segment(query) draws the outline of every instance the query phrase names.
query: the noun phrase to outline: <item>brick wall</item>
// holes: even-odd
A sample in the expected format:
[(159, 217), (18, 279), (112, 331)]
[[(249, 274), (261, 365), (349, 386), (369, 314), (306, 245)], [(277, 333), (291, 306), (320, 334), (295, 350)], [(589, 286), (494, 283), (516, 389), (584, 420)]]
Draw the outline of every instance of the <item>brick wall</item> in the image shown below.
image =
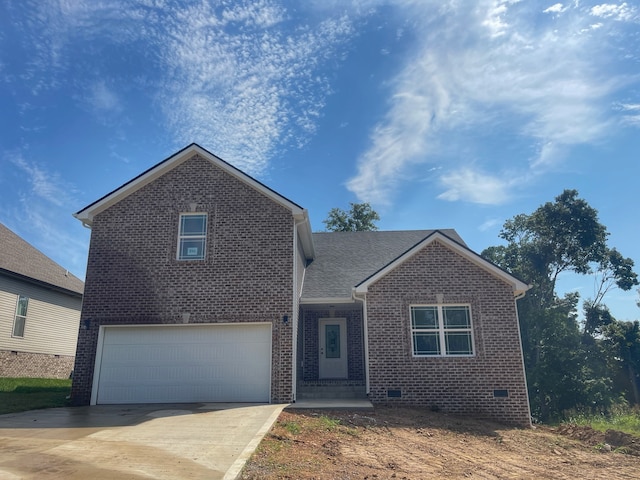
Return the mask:
[[(72, 396), (75, 404), (88, 404), (90, 399), (99, 325), (150, 324), (183, 323), (183, 313), (190, 313), (189, 323), (261, 322), (270, 320), (273, 324), (272, 373), (272, 402), (289, 402), (292, 396), (292, 321), (285, 325), (280, 321), (284, 313), (291, 315), (293, 306), (292, 280), (293, 264), (293, 220), (291, 212), (199, 156), (196, 155), (159, 178), (97, 215), (93, 222), (81, 323), (90, 318), (90, 329), (80, 328)], [(179, 214), (191, 211), (208, 212), (207, 258), (203, 261), (176, 261)]]
[[(516, 425), (530, 425), (530, 417), (515, 304), (512, 287), (440, 243), (436, 241), (371, 286), (367, 295), (371, 399), (377, 403), (422, 405), (449, 412), (489, 418)], [(471, 357), (413, 357), (410, 324), (410, 304), (436, 304), (438, 294), (444, 295), (444, 303), (462, 303), (471, 305), (475, 355)], [(507, 390), (508, 397), (494, 397), (494, 390)], [(400, 391), (400, 398), (388, 397), (389, 390)]]
[(54, 378), (65, 379), (70, 378), (74, 365), (74, 357), (70, 356), (46, 354), (42, 354), (14, 351), (3, 351), (0, 351), (0, 377), (19, 377), (42, 378)]

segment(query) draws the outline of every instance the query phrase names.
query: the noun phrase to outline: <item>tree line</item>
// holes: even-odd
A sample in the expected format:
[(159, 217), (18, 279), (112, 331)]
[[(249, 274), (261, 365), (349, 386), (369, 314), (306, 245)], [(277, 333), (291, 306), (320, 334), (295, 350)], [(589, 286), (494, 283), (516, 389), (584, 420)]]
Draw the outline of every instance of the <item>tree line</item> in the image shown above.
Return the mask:
[[(499, 236), (505, 244), (487, 248), (480, 255), (532, 286), (525, 297), (517, 301), (523, 351), (532, 414), (535, 420), (543, 422), (561, 418), (571, 411), (605, 414), (617, 405), (640, 405), (640, 321), (621, 321), (614, 318), (605, 303), (606, 295), (614, 289), (629, 290), (639, 284), (633, 260), (625, 257), (616, 249), (609, 246), (607, 229), (599, 220), (597, 211), (581, 198), (576, 190), (565, 190), (551, 202), (545, 203), (530, 214), (519, 214), (505, 222)], [(375, 223), (380, 218), (368, 203), (352, 204), (349, 212), (333, 208), (324, 222), (329, 231), (377, 230)], [(557, 277), (566, 272), (592, 276), (595, 286), (593, 297), (584, 298), (581, 318), (578, 309), (580, 297), (576, 291), (559, 296), (556, 289)]]

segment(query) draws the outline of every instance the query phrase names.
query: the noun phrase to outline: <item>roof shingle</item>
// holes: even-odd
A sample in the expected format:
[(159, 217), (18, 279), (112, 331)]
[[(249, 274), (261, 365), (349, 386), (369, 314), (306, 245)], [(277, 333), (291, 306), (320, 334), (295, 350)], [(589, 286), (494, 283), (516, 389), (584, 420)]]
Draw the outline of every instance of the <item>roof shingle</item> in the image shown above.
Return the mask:
[(0, 272), (12, 274), (29, 279), (78, 294), (82, 294), (84, 289), (84, 282), (62, 267), (0, 223)]
[[(316, 251), (316, 257), (306, 270), (302, 296), (304, 299), (323, 298), (344, 298), (351, 297), (353, 287), (388, 264), (435, 231), (436, 230), (409, 230), (405, 231), (324, 232), (312, 233)], [(463, 241), (453, 229), (442, 229), (441, 232), (463, 245)]]

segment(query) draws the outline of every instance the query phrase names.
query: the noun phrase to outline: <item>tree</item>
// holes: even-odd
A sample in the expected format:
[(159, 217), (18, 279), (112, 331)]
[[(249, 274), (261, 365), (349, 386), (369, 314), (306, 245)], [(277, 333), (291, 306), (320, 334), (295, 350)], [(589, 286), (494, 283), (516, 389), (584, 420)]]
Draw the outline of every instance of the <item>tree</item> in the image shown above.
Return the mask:
[[(616, 250), (608, 248), (606, 227), (599, 222), (597, 212), (584, 200), (579, 198), (577, 190), (566, 190), (553, 201), (543, 204), (530, 215), (520, 214), (505, 222), (500, 235), (508, 244), (486, 248), (482, 255), (513, 274), (529, 282), (533, 287), (518, 304), (518, 308), (529, 391), (533, 411), (542, 421), (557, 416), (565, 409), (582, 405), (593, 408), (612, 402), (613, 394), (607, 367), (612, 348), (607, 351), (599, 337), (614, 321), (602, 301), (606, 293), (613, 288), (629, 289), (638, 284), (632, 260), (624, 257)], [(557, 296), (555, 289), (557, 277), (567, 271), (598, 276), (595, 298), (585, 302), (585, 329), (581, 332), (577, 317), (578, 294), (569, 294), (562, 299)]]
[(347, 212), (339, 208), (332, 208), (329, 213), (327, 218), (322, 222), (326, 225), (326, 230), (335, 232), (344, 231), (374, 231), (378, 229), (374, 222), (381, 220), (378, 213), (373, 210), (369, 203), (350, 203), (351, 209)]

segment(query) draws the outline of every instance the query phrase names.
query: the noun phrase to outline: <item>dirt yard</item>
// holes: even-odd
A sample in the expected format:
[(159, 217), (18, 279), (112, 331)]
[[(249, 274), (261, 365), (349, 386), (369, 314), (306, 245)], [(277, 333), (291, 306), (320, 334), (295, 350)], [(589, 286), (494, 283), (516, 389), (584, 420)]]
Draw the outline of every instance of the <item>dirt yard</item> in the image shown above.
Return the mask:
[(541, 427), (530, 429), (516, 429), (497, 424), (417, 409), (376, 408), (375, 412), (285, 411), (246, 466), (240, 478), (247, 480), (283, 479), (318, 480), (363, 479), (371, 480), (394, 479), (398, 480), (475, 478), (483, 479), (640, 479), (640, 439), (616, 432), (600, 433), (587, 427), (563, 426), (559, 428)]

